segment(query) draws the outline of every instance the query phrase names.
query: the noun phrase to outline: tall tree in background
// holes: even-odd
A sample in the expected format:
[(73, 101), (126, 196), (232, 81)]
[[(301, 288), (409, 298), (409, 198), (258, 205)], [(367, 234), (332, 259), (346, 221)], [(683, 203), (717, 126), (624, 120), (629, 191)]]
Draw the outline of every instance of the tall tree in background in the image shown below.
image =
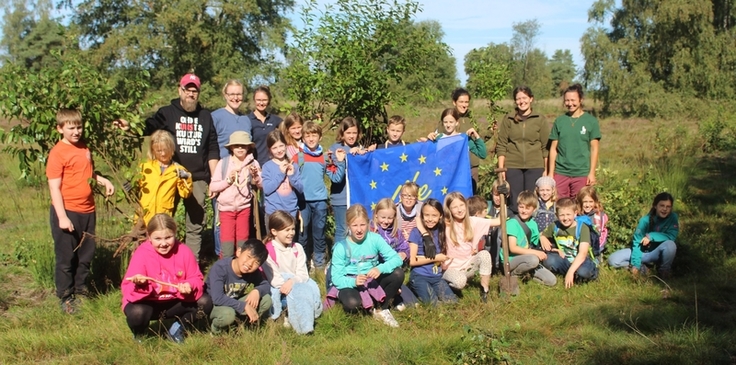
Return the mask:
[(563, 50), (557, 49), (549, 61), (548, 64), (550, 70), (552, 81), (558, 93), (566, 89), (569, 84), (571, 84), (576, 75), (576, 68), (571, 51), (567, 49)]
[(8, 0), (3, 2), (5, 13), (3, 17), (3, 36), (0, 45), (7, 53), (2, 57), (5, 61), (21, 63), (28, 68), (38, 69), (41, 67), (56, 63), (56, 59), (50, 56), (52, 50), (59, 49), (68, 43), (65, 37), (66, 28), (50, 17), (51, 3), (47, 0), (32, 1), (20, 0)]
[(530, 55), (535, 48), (536, 40), (540, 33), (541, 24), (535, 19), (514, 23), (512, 24), (513, 33), (511, 41), (511, 45), (514, 51), (515, 59), (519, 61), (519, 69), (517, 73), (517, 77), (515, 81), (518, 83), (528, 84), (528, 75), (530, 59)]
[[(239, 0), (223, 1), (201, 0), (151, 1), (144, 2), (121, 0), (84, 0), (79, 3), (68, 0), (63, 2), (74, 14), (72, 19), (80, 34), (82, 47), (89, 48), (88, 56), (91, 63), (96, 66), (109, 69), (149, 70), (153, 87), (174, 83), (183, 74), (194, 70), (204, 81), (212, 81), (219, 85), (229, 78), (235, 76), (250, 81), (272, 70), (273, 53), (285, 46), (285, 35), (290, 22), (283, 16), (294, 4), (294, 0)], [(274, 75), (264, 75), (268, 78)]]
[(510, 95), (512, 82), (511, 77), (515, 62), (513, 52), (510, 46), (505, 43), (499, 44), (490, 43), (488, 46), (472, 50), (465, 55), (464, 64), (465, 71), (468, 76), (466, 86), (469, 92), (473, 95), (480, 98), (486, 98), (493, 102), (498, 101), (509, 95)]
[(289, 96), (298, 101), (297, 109), (303, 114), (324, 113), (328, 105), (335, 106), (334, 112), (327, 117), (331, 120), (351, 115), (361, 122), (366, 133), (364, 142), (377, 140), (384, 133), (387, 117), (385, 108), (388, 104), (405, 101), (405, 97), (391, 90), (391, 85), (401, 84), (406, 76), (425, 78), (436, 71), (427, 68), (435, 63), (424, 61), (437, 56), (438, 47), (447, 53), (447, 48), (421, 26), (414, 26), (413, 17), (420, 11), (419, 2), (391, 0), (338, 0), (321, 10), (316, 0), (311, 0), (303, 7), (302, 16), (304, 27), (295, 32), (293, 45), (287, 55), (288, 66), (283, 74), (287, 84)]
[(597, 0), (589, 10), (589, 21), (594, 23), (582, 37), (582, 51), (585, 58), (583, 77), (588, 86), (597, 89), (607, 108), (615, 107), (625, 113), (647, 116), (661, 116), (676, 115), (687, 109), (688, 99), (699, 98), (711, 100), (732, 100), (736, 95), (736, 33), (735, 28), (736, 4), (731, 0), (623, 0), (618, 8), (614, 0)]
[[(440, 100), (446, 100), (451, 91), (460, 84), (457, 78), (456, 60), (450, 52), (448, 46), (443, 42), (444, 32), (439, 22), (435, 20), (427, 20), (419, 22), (412, 23), (409, 29), (413, 32), (412, 38), (425, 40), (426, 50), (421, 69), (406, 69), (399, 83), (394, 83), (392, 89), (395, 93), (403, 98), (405, 102), (416, 105), (436, 102)], [(414, 52), (398, 46), (396, 50), (397, 56), (399, 53)]]

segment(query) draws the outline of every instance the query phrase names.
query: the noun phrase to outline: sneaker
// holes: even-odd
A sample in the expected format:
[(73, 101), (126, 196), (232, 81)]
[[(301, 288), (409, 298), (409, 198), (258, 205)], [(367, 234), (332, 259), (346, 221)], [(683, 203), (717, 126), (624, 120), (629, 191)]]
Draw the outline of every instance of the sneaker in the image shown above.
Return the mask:
[(73, 315), (77, 313), (78, 309), (76, 302), (75, 304), (75, 300), (72, 296), (60, 302), (60, 307), (62, 311), (70, 315)]
[(375, 309), (374, 309), (373, 313), (373, 317), (384, 322), (386, 324), (392, 327), (397, 328), (400, 326), (391, 313), (390, 310), (386, 309), (381, 310)]
[(406, 309), (406, 305), (403, 303), (399, 303), (401, 304), (396, 305), (395, 308), (397, 311), (401, 312), (405, 310)]
[(135, 335), (134, 333), (133, 338), (133, 340), (135, 343), (142, 344), (144, 336), (142, 335)]
[(284, 316), (284, 320), (283, 327), (286, 328), (291, 328), (291, 325), (288, 319), (288, 316)]
[(168, 338), (174, 342), (179, 344), (183, 343), (185, 339), (184, 334), (184, 329), (182, 325), (179, 321), (175, 321), (171, 326), (167, 332), (167, 334)]
[(660, 278), (664, 280), (670, 279), (672, 275), (672, 274), (671, 270), (661, 269), (659, 269), (658, 272)]

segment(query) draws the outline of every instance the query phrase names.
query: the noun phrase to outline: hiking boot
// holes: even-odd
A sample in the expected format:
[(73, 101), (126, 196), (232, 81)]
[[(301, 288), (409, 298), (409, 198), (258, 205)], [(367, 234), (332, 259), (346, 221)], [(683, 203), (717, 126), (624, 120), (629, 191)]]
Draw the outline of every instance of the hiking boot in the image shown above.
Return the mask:
[(172, 341), (179, 344), (183, 343), (185, 339), (183, 325), (179, 321), (175, 321), (171, 326), (167, 332), (167, 337)]
[(373, 313), (373, 317), (384, 322), (386, 324), (392, 327), (397, 328), (400, 326), (391, 313), (390, 310), (386, 309), (381, 310), (377, 309), (374, 309)]
[(488, 293), (490, 292), (486, 291), (482, 286), (480, 289), (480, 298), (483, 303), (487, 303), (488, 301)]
[(62, 311), (70, 315), (72, 315), (76, 314), (78, 310), (78, 306), (73, 297), (68, 297), (70, 298), (65, 299), (60, 302), (60, 307)]

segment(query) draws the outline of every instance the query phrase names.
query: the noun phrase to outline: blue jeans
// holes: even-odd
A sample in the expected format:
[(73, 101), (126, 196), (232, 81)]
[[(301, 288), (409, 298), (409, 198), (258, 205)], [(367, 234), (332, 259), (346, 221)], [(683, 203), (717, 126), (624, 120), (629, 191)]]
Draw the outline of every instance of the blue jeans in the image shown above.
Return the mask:
[(344, 239), (347, 235), (347, 228), (346, 217), (347, 205), (333, 205), (332, 207), (335, 224), (335, 231), (333, 241), (335, 243), (339, 242)]
[(304, 246), (308, 266), (309, 264), (309, 258), (312, 257), (314, 262), (314, 267), (324, 267), (325, 263), (325, 256), (326, 248), (324, 228), (325, 228), (328, 206), (327, 201), (309, 201), (305, 202), (305, 207), (301, 210), (302, 230), (299, 235), (298, 241)]
[(220, 227), (219, 210), (217, 204), (217, 196), (211, 199), (212, 203), (213, 213), (213, 218), (214, 248), (215, 254), (218, 259), (220, 256), (221, 250), (220, 231)]
[[(641, 261), (642, 264), (657, 264), (660, 270), (671, 270), (676, 253), (677, 247), (674, 241), (669, 240), (659, 244), (659, 245), (649, 252), (642, 252)], [(628, 248), (614, 252), (608, 259), (609, 265), (616, 268), (629, 267), (632, 249)]]
[(421, 275), (417, 275), (412, 272), (409, 279), (408, 286), (416, 295), (421, 302), (435, 304), (439, 301), (448, 302), (456, 302), (458, 297), (454, 294), (449, 285), (441, 276), (433, 277)]
[[(562, 276), (566, 275), (572, 263), (566, 259), (561, 257), (555, 252), (551, 252), (543, 262), (543, 266), (554, 273)], [(598, 269), (593, 261), (588, 257), (586, 257), (585, 261), (579, 266), (575, 274), (576, 281), (581, 280), (585, 281), (597, 279), (598, 273)]]

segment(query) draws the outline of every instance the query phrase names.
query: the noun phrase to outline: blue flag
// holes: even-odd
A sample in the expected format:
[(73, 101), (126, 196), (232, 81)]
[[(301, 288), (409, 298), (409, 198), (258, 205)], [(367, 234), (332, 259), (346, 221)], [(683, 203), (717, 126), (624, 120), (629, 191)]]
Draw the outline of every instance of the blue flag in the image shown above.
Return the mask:
[(461, 134), (456, 136), (442, 138), (434, 142), (430, 141), (408, 144), (404, 146), (381, 149), (362, 155), (348, 155), (347, 162), (348, 205), (359, 203), (372, 211), (375, 205), (381, 199), (387, 197), (398, 203), (401, 186), (406, 182), (413, 181), (419, 186), (418, 199), (422, 201), (432, 197), (442, 202), (448, 193), (458, 191), (468, 198), (472, 193), (472, 186), (467, 135)]

